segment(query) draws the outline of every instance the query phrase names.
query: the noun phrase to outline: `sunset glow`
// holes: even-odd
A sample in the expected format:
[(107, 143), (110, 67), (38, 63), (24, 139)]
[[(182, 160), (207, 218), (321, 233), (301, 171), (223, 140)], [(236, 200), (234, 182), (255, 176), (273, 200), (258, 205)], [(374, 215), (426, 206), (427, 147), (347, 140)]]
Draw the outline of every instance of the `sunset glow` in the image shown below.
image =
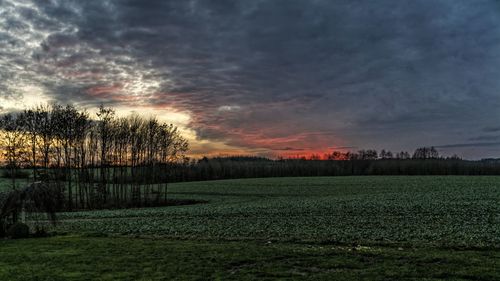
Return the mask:
[(248, 155), (297, 157), (328, 153), (337, 148), (342, 151), (366, 148), (400, 150), (411, 150), (420, 145), (436, 146), (444, 156), (455, 154), (471, 159), (500, 155), (500, 96), (498, 92), (500, 85), (500, 18), (497, 14), (498, 4), (494, 1), (479, 2), (442, 0), (433, 2), (419, 1), (409, 3), (384, 1), (352, 6), (349, 1), (316, 1), (312, 4), (307, 1), (238, 1), (217, 4), (204, 1), (161, 1), (147, 4), (131, 1), (22, 1), (4, 0), (0, 12), (0, 113), (12, 112), (45, 103), (58, 102), (94, 112), (100, 104), (115, 107), (119, 116), (134, 112), (154, 116), (178, 126), (190, 141), (192, 156), (213, 155)]

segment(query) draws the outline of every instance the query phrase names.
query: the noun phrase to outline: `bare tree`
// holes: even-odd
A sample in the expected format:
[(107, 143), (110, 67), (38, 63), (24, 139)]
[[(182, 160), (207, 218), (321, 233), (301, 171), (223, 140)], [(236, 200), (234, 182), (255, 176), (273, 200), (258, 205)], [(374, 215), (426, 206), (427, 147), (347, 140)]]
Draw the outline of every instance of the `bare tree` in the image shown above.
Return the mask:
[[(12, 169), (28, 167), (34, 170), (34, 180), (41, 178), (45, 181), (53, 181), (58, 190), (58, 207), (67, 209), (133, 205), (139, 206), (143, 205), (160, 204), (162, 200), (166, 202), (169, 176), (171, 163), (178, 163), (184, 161), (188, 145), (187, 140), (183, 138), (175, 126), (162, 123), (154, 117), (146, 119), (134, 114), (128, 117), (116, 118), (114, 110), (101, 105), (95, 119), (91, 120), (87, 112), (78, 110), (72, 105), (63, 106), (54, 104), (46, 107), (41, 106), (26, 110), (20, 115), (6, 115), (2, 117), (1, 127), (4, 156), (8, 165)], [(38, 171), (40, 165), (43, 169), (43, 177)], [(15, 187), (15, 176), (12, 183)], [(132, 196), (128, 197), (131, 190)]]
[(0, 140), (4, 153), (4, 157), (7, 163), (11, 180), (12, 188), (17, 189), (16, 180), (19, 168), (27, 162), (28, 158), (27, 138), (21, 119), (11, 114), (6, 114), (0, 120), (0, 126), (2, 133)]
[(417, 159), (435, 159), (439, 158), (439, 154), (435, 148), (436, 147), (419, 147), (421, 148), (417, 148), (414, 153), (412, 158)]

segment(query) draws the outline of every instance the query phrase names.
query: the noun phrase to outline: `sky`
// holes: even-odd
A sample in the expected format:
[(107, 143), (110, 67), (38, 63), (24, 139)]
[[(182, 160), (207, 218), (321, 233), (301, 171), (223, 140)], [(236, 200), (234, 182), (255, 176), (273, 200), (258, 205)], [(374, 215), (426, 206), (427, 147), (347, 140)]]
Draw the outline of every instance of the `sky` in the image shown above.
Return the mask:
[(81, 108), (91, 109), (101, 104), (114, 107), (120, 116), (133, 112), (156, 116), (161, 120), (177, 125), (190, 141), (191, 155), (230, 155), (293, 156), (368, 148), (412, 151), (418, 146), (436, 146), (443, 155), (455, 154), (470, 159), (500, 156), (500, 1), (492, 0), (241, 0), (176, 0), (148, 1), (135, 0), (97, 1), (67, 0), (0, 0), (0, 114), (48, 102), (71, 103)]

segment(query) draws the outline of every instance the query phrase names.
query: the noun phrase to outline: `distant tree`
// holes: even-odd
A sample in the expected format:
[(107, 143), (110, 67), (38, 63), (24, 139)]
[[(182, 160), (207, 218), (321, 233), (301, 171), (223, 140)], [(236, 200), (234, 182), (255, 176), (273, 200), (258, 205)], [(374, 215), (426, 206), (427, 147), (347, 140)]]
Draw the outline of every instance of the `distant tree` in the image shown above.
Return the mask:
[(309, 158), (309, 160), (321, 160), (321, 156), (318, 154), (312, 154)]
[(67, 203), (70, 210), (73, 208), (73, 175), (73, 169), (77, 167), (76, 147), (78, 136), (80, 133), (81, 118), (84, 116), (72, 105), (68, 105), (64, 107), (60, 107), (54, 113), (53, 119), (57, 125), (54, 129), (55, 135), (59, 141), (61, 154), (64, 165), (64, 177), (67, 183), (68, 198)]
[(30, 156), (29, 160), (33, 173), (33, 182), (37, 181), (37, 172), (38, 158), (37, 160), (38, 152), (38, 144), (37, 146), (38, 141), (38, 137), (40, 130), (41, 118), (41, 114), (35, 109), (28, 109), (21, 113), (18, 117), (23, 127), (23, 129), (27, 136), (27, 141), (29, 142), (30, 150)]
[(420, 147), (422, 148), (417, 148), (414, 153), (412, 158), (415, 159), (435, 159), (439, 158), (439, 154), (435, 148), (433, 147)]
[(398, 159), (409, 159), (411, 158), (409, 153), (406, 151), (402, 151), (398, 153), (397, 152), (395, 158)]
[(97, 134), (99, 142), (100, 150), (100, 182), (99, 191), (102, 196), (102, 199), (105, 205), (108, 198), (107, 190), (106, 186), (108, 182), (108, 175), (109, 171), (108, 166), (112, 163), (110, 156), (112, 141), (112, 126), (115, 115), (115, 111), (111, 108), (106, 108), (101, 104), (97, 113)]
[(326, 159), (331, 160), (349, 160), (349, 156), (345, 153), (338, 151), (333, 151), (332, 153), (327, 155)]
[(451, 155), (453, 156), (446, 157), (447, 160), (462, 160), (462, 158), (456, 154)]
[(41, 160), (43, 168), (48, 169), (50, 164), (51, 152), (53, 148), (55, 139), (55, 129), (56, 125), (53, 119), (52, 108), (51, 106), (45, 106), (41, 105), (33, 109), (37, 112), (39, 125), (38, 123), (38, 150), (41, 154)]
[(350, 152), (350, 151), (346, 153), (346, 158), (349, 160), (359, 160), (359, 158), (360, 158), (358, 154), (354, 152)]
[(393, 157), (393, 153), (391, 151), (387, 151), (383, 149), (380, 153), (380, 158), (383, 159), (392, 159)]
[(376, 150), (368, 149), (370, 150), (359, 150), (357, 154), (358, 154), (359, 160), (375, 160), (378, 158), (378, 154)]
[(0, 120), (0, 129), (1, 133), (0, 140), (0, 146), (3, 147), (3, 153), (8, 167), (11, 180), (12, 188), (16, 189), (16, 179), (19, 168), (29, 161), (29, 153), (27, 147), (27, 136), (23, 128), (23, 123), (21, 119), (14, 115), (10, 114), (5, 114)]

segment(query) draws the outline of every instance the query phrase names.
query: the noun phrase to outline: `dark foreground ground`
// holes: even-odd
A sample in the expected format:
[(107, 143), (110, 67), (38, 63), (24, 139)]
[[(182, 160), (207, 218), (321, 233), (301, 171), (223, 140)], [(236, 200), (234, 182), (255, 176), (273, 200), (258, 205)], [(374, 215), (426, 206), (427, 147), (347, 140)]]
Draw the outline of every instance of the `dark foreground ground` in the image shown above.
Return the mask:
[(269, 280), (273, 279), (290, 280), (294, 279), (307, 280), (500, 280), (499, 264), (500, 252), (492, 250), (460, 250), (454, 249), (346, 246), (313, 244), (285, 243), (232, 242), (196, 241), (161, 239), (153, 239), (67, 236), (39, 239), (32, 239), (21, 241), (0, 241), (0, 280), (174, 280)]
[(500, 177), (430, 177), (348, 177), (326, 178), (279, 178), (219, 181), (173, 184), (170, 188), (170, 198), (203, 200), (209, 203), (194, 205), (144, 209), (107, 210), (58, 214), (62, 222), (50, 231), (60, 233), (50, 238), (15, 240), (0, 240), (0, 280), (247, 280), (500, 280)]

